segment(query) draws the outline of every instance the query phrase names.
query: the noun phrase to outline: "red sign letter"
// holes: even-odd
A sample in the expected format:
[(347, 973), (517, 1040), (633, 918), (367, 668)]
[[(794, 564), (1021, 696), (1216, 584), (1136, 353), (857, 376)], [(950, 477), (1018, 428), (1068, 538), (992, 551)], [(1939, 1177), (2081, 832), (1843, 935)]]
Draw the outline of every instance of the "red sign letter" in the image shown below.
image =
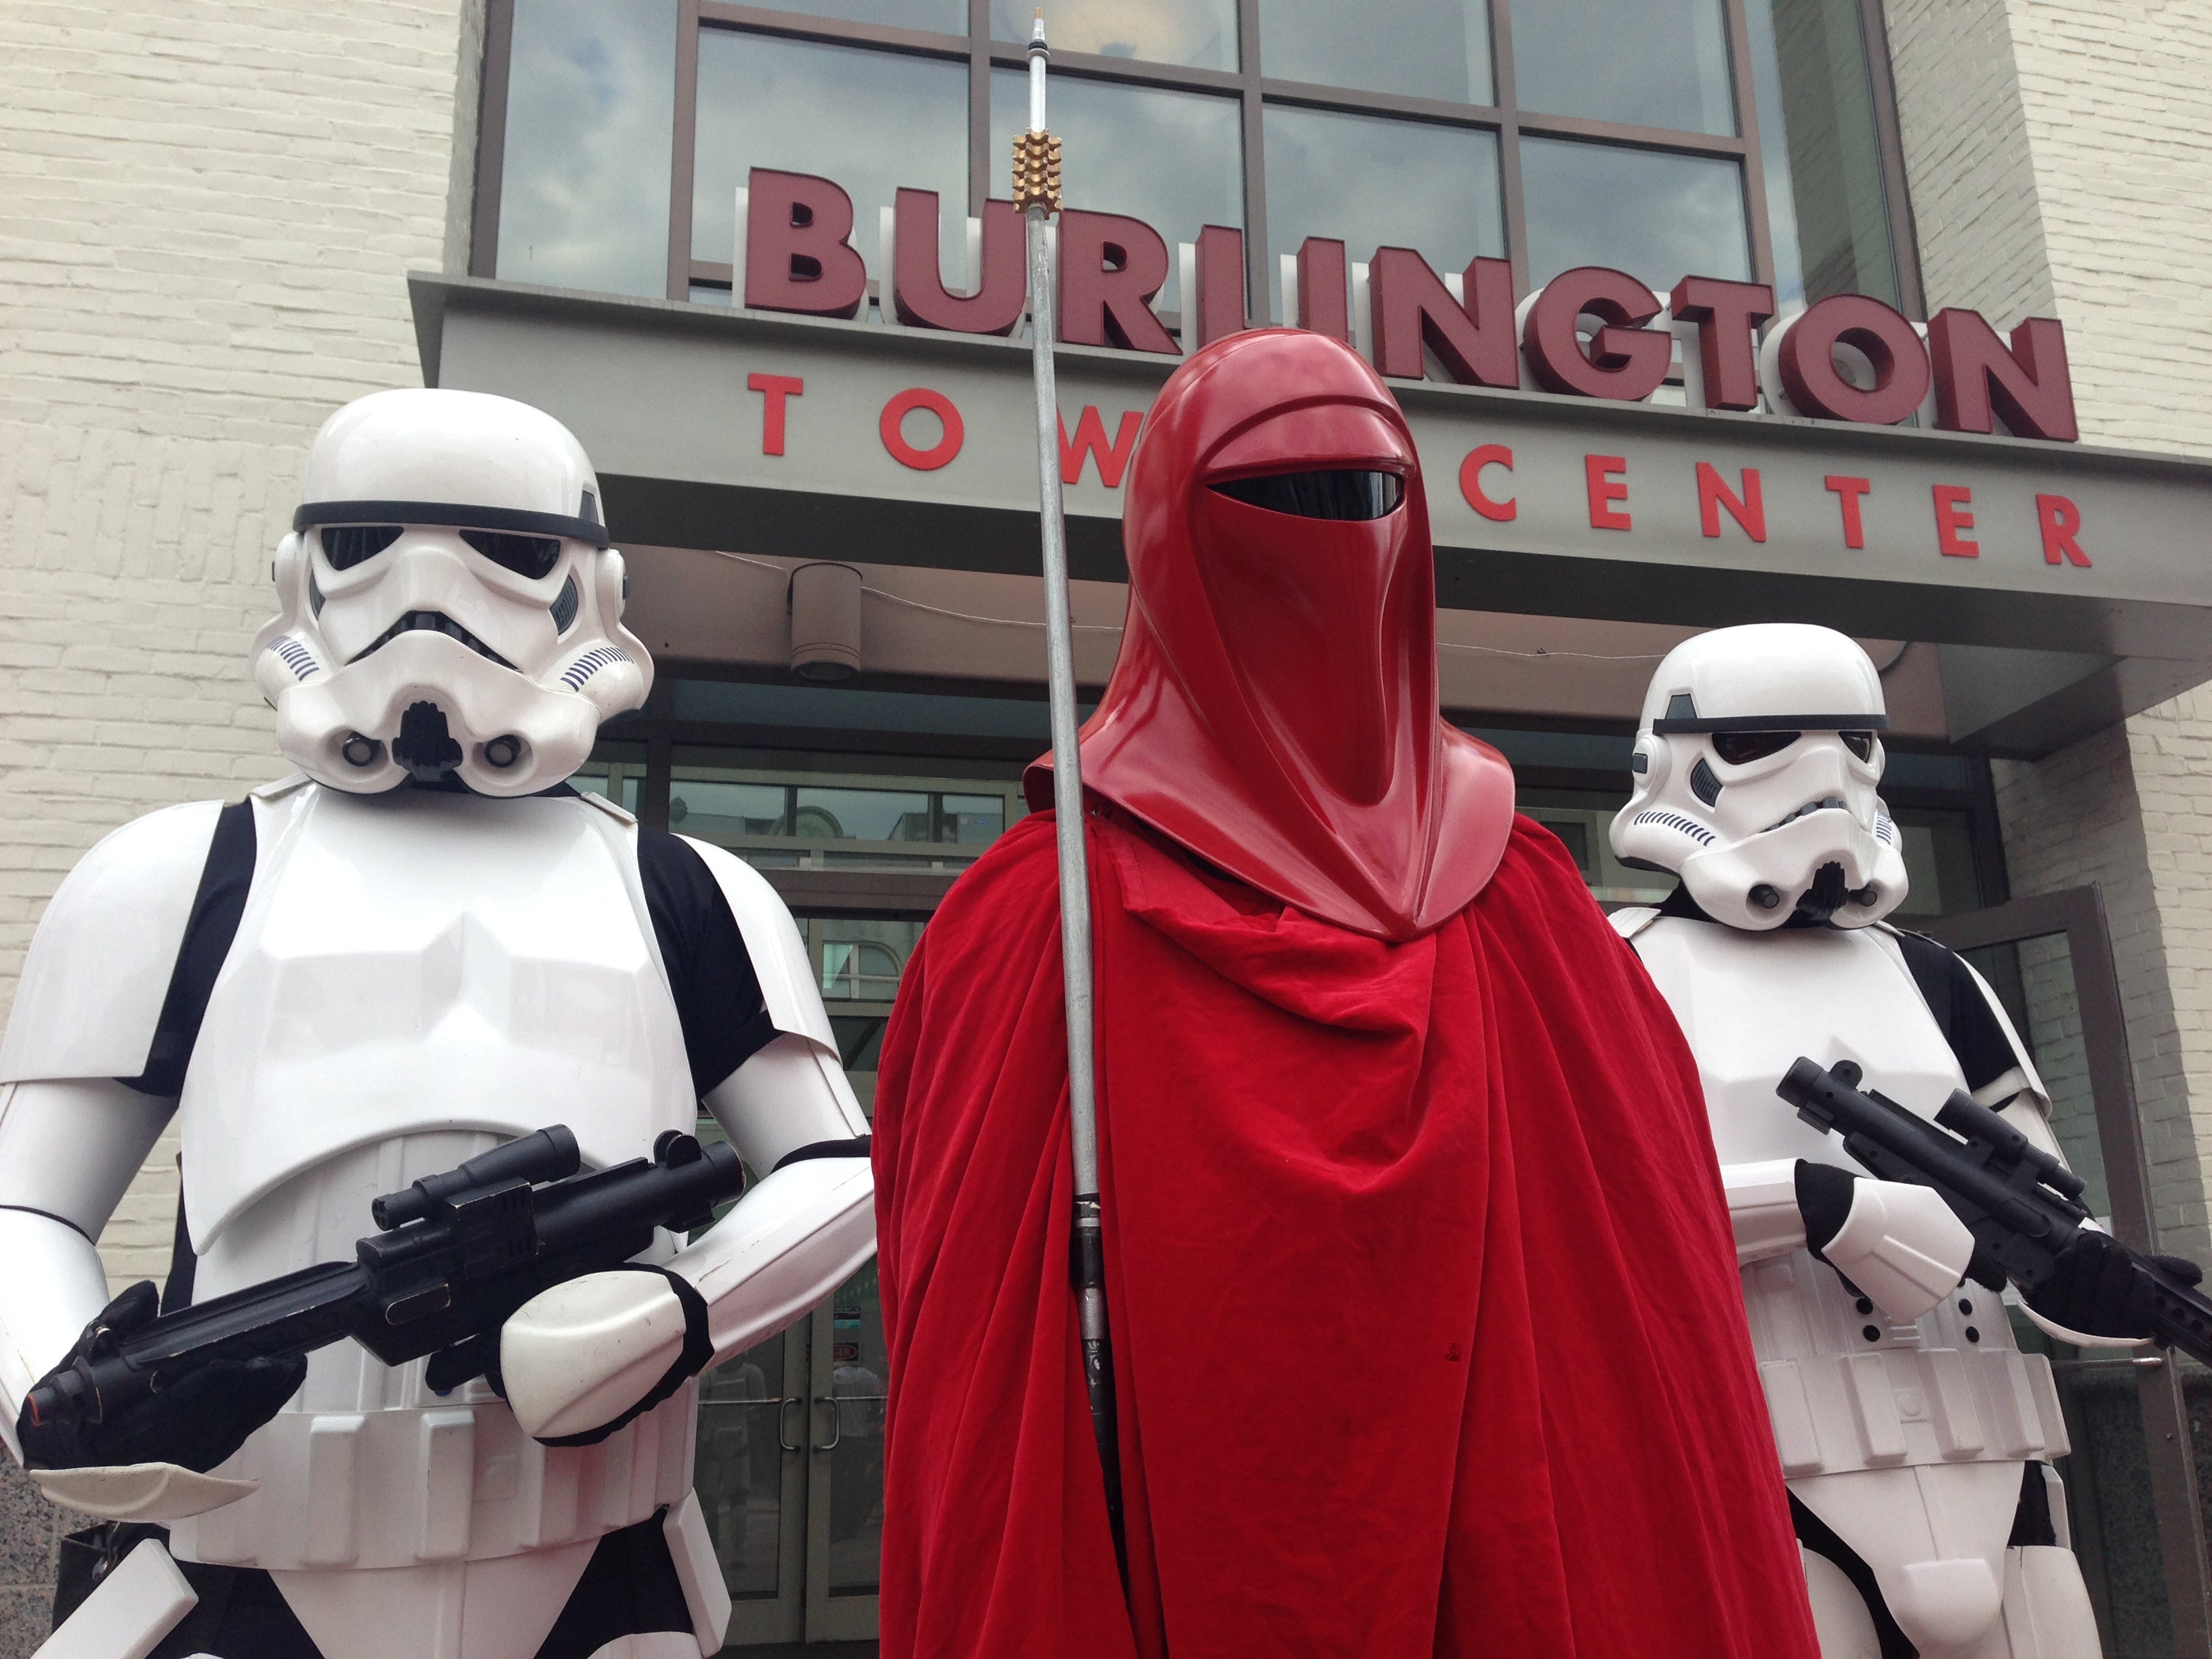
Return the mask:
[(1512, 521), (1517, 515), (1517, 497), (1500, 501), (1491, 498), (1482, 489), (1480, 478), (1480, 471), (1488, 465), (1499, 465), (1510, 472), (1513, 466), (1513, 452), (1504, 445), (1489, 444), (1475, 447), (1463, 460), (1459, 473), (1460, 488), (1470, 506), (1485, 519), (1495, 522)]
[[(1194, 342), (1201, 345), (1243, 331), (1248, 326), (1245, 295), (1244, 241), (1241, 230), (1210, 224), (1201, 228), (1195, 247), (1195, 296), (1185, 298), (1196, 310)], [(1194, 319), (1187, 316), (1182, 320), (1186, 344), (1193, 342)]]
[(2091, 561), (2075, 540), (2081, 524), (2081, 513), (2071, 500), (2062, 495), (2039, 494), (2035, 498), (2045, 559), (2049, 565), (2058, 565), (2063, 559), (2078, 568), (2090, 568)]
[(1158, 232), (1135, 218), (1072, 210), (1062, 213), (1059, 234), (1060, 339), (1066, 343), (1179, 355), (1179, 348), (1148, 304), (1164, 282), (1169, 270), (1168, 249)]
[(1747, 410), (1757, 408), (1759, 394), (1753, 333), (1759, 324), (1774, 314), (1774, 295), (1768, 284), (1686, 276), (1672, 292), (1671, 307), (1674, 317), (1696, 323), (1705, 408)]
[(1974, 515), (1961, 509), (1972, 502), (1969, 487), (1937, 484), (1931, 489), (1940, 551), (1946, 556), (1977, 557), (1980, 550), (1978, 543), (1964, 539), (1958, 532), (1974, 528)]
[(901, 187), (896, 193), (893, 304), (898, 320), (909, 325), (989, 335), (1008, 335), (1018, 322), (1027, 297), (1023, 221), (1008, 201), (988, 201), (981, 214), (981, 284), (973, 296), (955, 296), (943, 285), (939, 252), (940, 216), (937, 193)]
[(1079, 481), (1085, 457), (1095, 457), (1100, 481), (1107, 488), (1119, 488), (1144, 417), (1139, 411), (1125, 411), (1121, 417), (1115, 439), (1109, 447), (1099, 412), (1094, 404), (1083, 407), (1072, 442), (1062, 417), (1060, 422), (1062, 483), (1073, 485)]
[(786, 452), (786, 398), (803, 394), (804, 382), (800, 377), (754, 373), (747, 377), (747, 390), (763, 394), (763, 454), (781, 457)]
[[(949, 398), (932, 389), (915, 387), (895, 394), (886, 404), (879, 419), (879, 435), (886, 451), (902, 465), (916, 471), (933, 471), (946, 465), (957, 455), (964, 440), (964, 428), (957, 410)], [(917, 408), (936, 414), (942, 426), (942, 434), (936, 445), (924, 451), (906, 441), (902, 428), (905, 416)]]
[(1294, 259), (1297, 292), (1297, 326), (1349, 343), (1351, 336), (1348, 283), (1343, 241), (1310, 236), (1303, 241)]
[[(1642, 401), (1664, 380), (1672, 358), (1672, 339), (1668, 334), (1640, 326), (1658, 314), (1659, 307), (1648, 289), (1626, 273), (1604, 267), (1581, 267), (1564, 272), (1545, 286), (1527, 314), (1523, 341), (1535, 377), (1548, 391), (1623, 401)], [(1602, 322), (1585, 352), (1577, 328), (1577, 319), (1587, 312)]]
[(1701, 460), (1695, 466), (1702, 533), (1708, 538), (1719, 538), (1719, 514), (1723, 507), (1754, 544), (1764, 544), (1765, 538), (1761, 475), (1756, 468), (1744, 468), (1739, 477), (1743, 492), (1741, 500), (1729, 489), (1716, 469)]
[[(1895, 424), (1915, 412), (1926, 393), (1929, 378), (1927, 356), (1910, 322), (1893, 308), (1862, 295), (1834, 295), (1818, 301), (1789, 324), (1778, 349), (1778, 365), (1784, 389), (1798, 413), (1814, 418), (1874, 424)], [(1849, 345), (1863, 354), (1873, 368), (1875, 384), (1870, 391), (1854, 386), (1839, 373), (1832, 356), (1837, 344)]]
[(1477, 258), (1468, 265), (1462, 279), (1465, 304), (1457, 301), (1419, 254), (1408, 248), (1378, 247), (1369, 276), (1377, 373), (1416, 380), (1423, 376), (1425, 343), (1455, 382), (1499, 387), (1518, 387), (1519, 370), (1514, 335), (1511, 266), (1507, 260)]
[(2015, 435), (2061, 441), (2076, 441), (2078, 434), (2062, 325), (2057, 319), (2030, 318), (2012, 332), (2009, 353), (1984, 318), (1971, 311), (1947, 307), (1929, 320), (1929, 346), (1935, 366), (1938, 427), (1986, 434), (1993, 431), (1993, 410)]
[(866, 301), (867, 276), (864, 261), (847, 241), (854, 223), (852, 200), (842, 188), (826, 179), (755, 167), (749, 176), (744, 305), (752, 307), (852, 319)]
[(1585, 471), (1590, 526), (1594, 528), (1627, 531), (1632, 528), (1629, 513), (1613, 510), (1611, 502), (1626, 502), (1628, 489), (1625, 479), (1626, 462), (1624, 457), (1585, 455)]
[(1823, 481), (1827, 490), (1838, 495), (1845, 545), (1851, 550), (1863, 550), (1864, 538), (1859, 498), (1870, 491), (1870, 481), (1866, 478), (1830, 474)]

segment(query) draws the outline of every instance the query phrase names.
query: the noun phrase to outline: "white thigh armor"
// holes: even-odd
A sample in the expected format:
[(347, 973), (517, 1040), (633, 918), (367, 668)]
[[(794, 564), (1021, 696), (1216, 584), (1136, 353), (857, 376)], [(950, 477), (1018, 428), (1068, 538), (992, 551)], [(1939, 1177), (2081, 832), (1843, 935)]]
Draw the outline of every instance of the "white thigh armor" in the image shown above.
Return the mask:
[(1717, 1149), (1736, 1220), (1750, 1333), (1784, 1474), (1793, 1492), (1875, 1570), (1894, 1614), (1931, 1651), (1948, 1651), (1966, 1624), (1983, 1629), (1996, 1616), (2024, 1462), (2063, 1456), (2069, 1447), (2047, 1360), (2016, 1351), (2002, 1297), (1970, 1281), (1914, 1323), (1895, 1323), (1802, 1246), (1802, 1230), (1782, 1249), (1771, 1218), (1747, 1199), (1774, 1198), (1746, 1172), (1790, 1168), (1797, 1158), (1856, 1169), (1835, 1139), (1803, 1125), (1773, 1088), (1801, 1053), (1826, 1066), (1847, 1059), (1863, 1067), (1869, 1086), (1928, 1115), (1965, 1081), (1895, 943), (1877, 929), (1804, 928), (1754, 934), (1693, 919), (1617, 916), (1679, 1018), (1700, 1068)]

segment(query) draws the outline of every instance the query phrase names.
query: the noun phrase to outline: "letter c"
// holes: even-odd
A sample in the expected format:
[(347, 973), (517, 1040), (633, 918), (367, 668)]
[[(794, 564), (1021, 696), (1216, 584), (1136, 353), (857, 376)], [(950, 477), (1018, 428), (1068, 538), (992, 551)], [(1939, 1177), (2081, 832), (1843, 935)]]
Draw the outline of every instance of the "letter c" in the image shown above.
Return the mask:
[(1512, 521), (1517, 515), (1517, 498), (1510, 497), (1502, 501), (1492, 499), (1481, 488), (1480, 475), (1485, 465), (1498, 465), (1511, 471), (1514, 460), (1512, 449), (1505, 445), (1486, 444), (1472, 450), (1462, 462), (1459, 474), (1460, 487), (1469, 505), (1484, 519), (1495, 522)]

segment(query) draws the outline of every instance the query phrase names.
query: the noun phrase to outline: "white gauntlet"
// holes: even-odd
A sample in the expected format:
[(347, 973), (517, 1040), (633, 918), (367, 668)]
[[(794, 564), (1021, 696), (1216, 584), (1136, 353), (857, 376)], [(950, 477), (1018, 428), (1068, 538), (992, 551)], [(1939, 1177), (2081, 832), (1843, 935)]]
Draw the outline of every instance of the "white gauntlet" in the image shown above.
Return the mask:
[(1801, 1164), (1801, 1198), (1810, 1198), (1803, 1176), (1815, 1170), (1823, 1187), (1839, 1176), (1850, 1182), (1848, 1210), (1826, 1239), (1820, 1239), (1814, 1213), (1825, 1206), (1807, 1202), (1808, 1243), (1896, 1322), (1916, 1321), (1942, 1302), (1960, 1282), (1974, 1251), (1972, 1234), (1935, 1190), (1916, 1184), (1855, 1176), (1820, 1165)]

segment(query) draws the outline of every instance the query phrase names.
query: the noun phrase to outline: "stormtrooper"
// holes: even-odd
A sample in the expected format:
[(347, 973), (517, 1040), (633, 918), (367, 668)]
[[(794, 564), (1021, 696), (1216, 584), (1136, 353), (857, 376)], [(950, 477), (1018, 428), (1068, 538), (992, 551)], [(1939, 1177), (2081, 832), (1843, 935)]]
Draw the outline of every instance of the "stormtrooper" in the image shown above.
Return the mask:
[[(309, 449), (302, 502), (273, 565), (282, 611), (252, 641), (252, 665), (297, 774), (229, 805), (210, 801), (161, 810), (110, 834), (64, 879), (33, 940), (0, 1060), (0, 1437), (57, 1502), (112, 1520), (106, 1572), (42, 1650), (60, 1659), (207, 1655), (215, 1659), (651, 1659), (717, 1651), (730, 1609), (691, 1479), (697, 1373), (789, 1324), (864, 1261), (874, 1246), (867, 1139), (793, 922), (763, 879), (720, 848), (643, 829), (618, 805), (568, 786), (604, 718), (643, 703), (653, 665), (621, 619), (626, 581), (585, 452), (556, 421), (506, 398), (424, 389), (364, 397), (331, 416)], [(213, 1361), (101, 1421), (64, 1426), (21, 1410), (40, 1380), (155, 1316), (150, 1284), (110, 1298), (92, 1242), (167, 1123), (178, 1123), (183, 1186), (169, 1307), (352, 1257), (375, 1198), (552, 1123), (569, 1126), (588, 1170), (637, 1159), (706, 1110), (757, 1176), (739, 1203), (691, 1242), (664, 1229), (640, 1259), (544, 1289), (500, 1326), (492, 1375), (437, 1393), (417, 1361), (391, 1368), (349, 1340), (299, 1356)]]
[[(1774, 623), (1719, 629), (1684, 642), (1663, 659), (1647, 693), (1632, 761), (1632, 793), (1610, 829), (1613, 848), (1626, 863), (1680, 876), (1667, 902), (1613, 915), (1682, 1024), (1702, 1078), (1735, 1233), (1753, 1342), (1800, 1540), (1824, 1659), (2094, 1659), (2099, 1643), (2051, 1460), (2069, 1449), (2047, 1360), (2016, 1350), (2001, 1297), (1963, 1279), (1973, 1241), (1931, 1189), (1863, 1176), (1836, 1140), (1803, 1124), (1774, 1092), (1794, 1058), (1859, 1063), (1872, 1087), (1927, 1115), (1960, 1087), (2053, 1153), (2047, 1094), (2001, 1005), (1973, 968), (1939, 945), (1884, 922), (1908, 891), (1901, 836), (1878, 793), (1887, 720), (1878, 672), (1852, 641), (1826, 628)], [(2071, 1341), (2097, 1341), (2098, 1317), (2047, 1303), (2046, 1328)]]

